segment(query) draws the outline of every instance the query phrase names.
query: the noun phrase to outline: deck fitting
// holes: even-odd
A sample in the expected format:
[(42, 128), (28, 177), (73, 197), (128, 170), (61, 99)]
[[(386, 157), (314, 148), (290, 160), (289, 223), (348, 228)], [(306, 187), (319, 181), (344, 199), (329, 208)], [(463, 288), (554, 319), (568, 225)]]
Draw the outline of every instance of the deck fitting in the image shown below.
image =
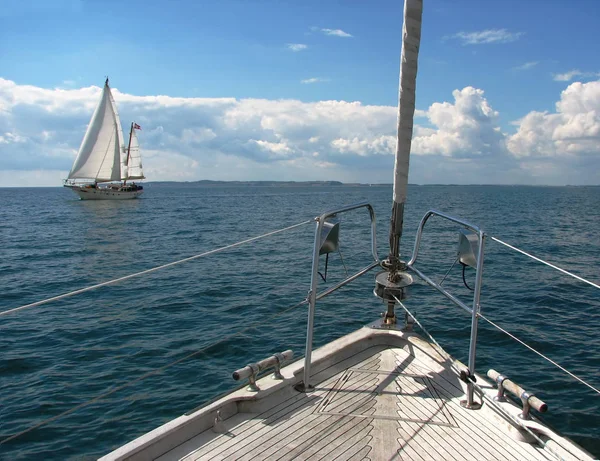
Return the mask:
[(315, 387), (311, 385), (305, 386), (304, 382), (300, 382), (294, 386), (294, 389), (299, 392), (304, 393), (310, 393), (315, 391)]
[(473, 410), (479, 410), (482, 406), (482, 404), (478, 402), (473, 401), (473, 402), (469, 404), (468, 401), (469, 400), (461, 400), (460, 403), (463, 408)]

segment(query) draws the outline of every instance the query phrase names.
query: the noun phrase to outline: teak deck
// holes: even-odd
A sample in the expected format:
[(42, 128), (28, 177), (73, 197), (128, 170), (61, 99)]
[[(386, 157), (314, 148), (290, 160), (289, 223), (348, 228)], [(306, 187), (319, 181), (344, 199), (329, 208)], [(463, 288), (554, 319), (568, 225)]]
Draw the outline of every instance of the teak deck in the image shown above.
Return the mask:
[[(107, 459), (209, 460), (251, 460), (256, 459), (283, 460), (464, 460), (555, 460), (556, 456), (538, 445), (515, 440), (518, 430), (486, 402), (480, 410), (468, 410), (459, 403), (465, 398), (465, 387), (442, 354), (429, 343), (411, 333), (363, 328), (320, 349), (314, 355), (312, 380), (315, 390), (309, 393), (298, 393), (292, 386), (301, 379), (302, 361), (283, 369), (285, 381), (277, 381), (267, 376), (257, 382), (262, 390), (256, 393), (239, 390), (193, 413), (185, 415), (108, 455)], [(553, 449), (566, 459), (584, 459), (587, 454), (567, 440), (555, 436), (563, 448), (553, 442)], [(224, 419), (213, 428), (217, 410)], [(520, 411), (512, 403), (505, 403), (515, 415)]]

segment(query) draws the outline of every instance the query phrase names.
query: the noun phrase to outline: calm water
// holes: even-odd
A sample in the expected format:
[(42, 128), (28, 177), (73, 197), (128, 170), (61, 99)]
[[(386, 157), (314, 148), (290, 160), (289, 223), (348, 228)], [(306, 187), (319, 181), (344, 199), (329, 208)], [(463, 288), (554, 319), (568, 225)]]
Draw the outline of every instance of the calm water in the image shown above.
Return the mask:
[[(274, 319), (269, 318), (304, 298), (308, 289), (313, 227), (306, 227), (105, 288), (0, 318), (0, 440), (203, 348), (252, 324), (256, 327), (60, 419), (0, 446), (1, 459), (93, 459), (236, 386), (230, 373), (244, 364), (291, 347), (298, 357), (303, 354), (306, 307), (297, 308)], [(63, 188), (33, 189), (0, 189), (0, 310), (4, 310), (189, 256), (309, 219), (325, 210), (360, 201), (370, 201), (378, 215), (379, 253), (385, 256), (392, 187), (205, 187), (148, 185), (141, 200), (85, 202)], [(481, 225), (487, 232), (596, 282), (600, 281), (600, 187), (565, 188), (471, 186), (410, 186), (402, 253), (410, 255), (417, 222), (428, 208), (436, 208)], [(600, 292), (488, 241), (481, 309), (487, 316), (596, 386), (600, 385)], [(478, 372), (493, 367), (535, 392), (551, 406), (545, 420), (600, 457), (600, 397), (485, 324), (480, 329)], [(384, 306), (372, 296), (373, 276), (369, 275), (317, 305), (315, 341), (319, 345), (377, 318)], [(470, 317), (421, 284), (414, 287), (408, 304), (434, 336), (453, 354), (466, 361)], [(454, 262), (456, 227), (433, 219), (425, 238), (420, 267), (439, 281)], [(368, 216), (365, 210), (342, 216), (341, 252), (350, 272), (369, 263)], [(444, 284), (467, 302), (470, 294), (462, 285), (460, 268), (454, 267)], [(345, 277), (338, 255), (330, 257), (328, 285)]]

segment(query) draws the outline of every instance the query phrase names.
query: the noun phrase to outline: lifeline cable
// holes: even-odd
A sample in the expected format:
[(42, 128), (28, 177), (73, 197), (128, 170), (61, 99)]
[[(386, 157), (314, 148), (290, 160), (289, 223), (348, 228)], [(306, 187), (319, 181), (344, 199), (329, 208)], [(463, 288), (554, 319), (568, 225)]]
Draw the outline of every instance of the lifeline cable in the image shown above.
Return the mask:
[(563, 273), (581, 281), (590, 285), (600, 290), (600, 285), (585, 279), (584, 278), (572, 273), (553, 264), (539, 258), (535, 256), (509, 244), (495, 237), (490, 236), (491, 239), (511, 249), (542, 263)]
[(154, 370), (152, 370), (138, 377), (119, 386), (113, 388), (95, 397), (65, 411), (59, 414), (42, 421), (20, 432), (10, 435), (0, 441), (0, 446), (36, 429), (77, 411), (101, 400), (117, 392), (127, 388), (151, 376), (159, 374), (171, 367), (200, 354), (210, 348), (227, 341), (252, 329), (262, 326), (268, 321), (272, 320), (308, 302), (306, 299), (281, 311), (266, 319), (263, 319), (242, 329), (237, 332), (221, 338), (221, 339), (202, 348), (176, 360)]
[[(481, 398), (487, 400), (489, 404), (493, 406), (505, 416), (534, 437), (544, 450), (546, 450), (558, 459), (564, 461), (563, 457), (551, 448), (540, 438), (534, 433), (529, 428), (509, 414), (494, 401), (487, 396), (483, 388), (482, 388), (471, 379), (467, 377), (475, 389), (479, 391)], [(438, 348), (438, 352), (448, 360), (452, 370), (456, 372), (458, 376), (461, 376), (462, 370), (459, 370), (455, 363), (455, 359), (447, 353), (426, 329), (422, 325), (416, 318), (396, 296), (392, 295), (401, 307), (405, 310), (407, 314), (411, 316), (426, 335)]]
[(213, 254), (251, 242), (273, 235), (287, 231), (313, 222), (313, 220), (308, 220), (303, 222), (284, 228), (228, 245), (199, 254), (186, 258), (122, 277), (80, 289), (36, 302), (0, 312), (0, 317), (6, 315), (25, 309), (38, 306), (96, 289), (105, 286), (111, 285), (136, 277), (154, 272), (166, 268)]
[(477, 315), (487, 322), (500, 331), (504, 333), (530, 350), (555, 366), (573, 378), (580, 382), (594, 391), (600, 395), (600, 390), (595, 387), (576, 375), (571, 372), (556, 362), (530, 346), (520, 339), (487, 318), (483, 314), (479, 313)]

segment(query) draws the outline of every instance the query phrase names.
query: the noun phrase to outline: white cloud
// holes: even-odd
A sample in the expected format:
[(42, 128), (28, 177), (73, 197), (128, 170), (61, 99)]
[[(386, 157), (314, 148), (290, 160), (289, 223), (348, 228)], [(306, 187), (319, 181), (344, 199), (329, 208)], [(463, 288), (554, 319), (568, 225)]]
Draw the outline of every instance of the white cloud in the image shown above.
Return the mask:
[(328, 79), (316, 77), (312, 77), (314, 78), (310, 78), (301, 80), (301, 83), (304, 84), (309, 84), (323, 82), (327, 82), (330, 80)]
[(331, 142), (332, 147), (341, 153), (345, 154), (350, 153), (365, 157), (375, 155), (395, 155), (396, 137), (389, 135), (384, 135), (373, 138), (365, 138), (361, 139), (357, 137), (350, 139), (336, 139)]
[[(123, 123), (134, 119), (145, 129), (139, 133), (146, 175), (149, 180), (187, 180), (210, 179), (237, 180), (269, 179), (282, 180), (339, 180), (351, 182), (391, 182), (397, 118), (397, 107), (368, 105), (357, 102), (335, 101), (302, 102), (297, 100), (214, 98), (190, 98), (163, 96), (137, 96), (113, 90)], [(416, 111), (410, 181), (448, 183), (490, 182), (509, 183), (564, 183), (569, 176), (569, 183), (600, 181), (596, 172), (600, 170), (600, 86), (599, 82), (572, 83), (562, 94), (553, 113), (530, 112), (514, 124), (514, 134), (504, 134), (499, 127), (499, 115), (480, 89), (469, 87), (454, 91), (452, 100), (433, 104), (425, 110)], [(41, 185), (58, 185), (70, 168), (101, 91), (97, 86), (68, 90), (39, 88), (0, 79), (0, 185), (14, 185), (15, 177)]]
[(354, 36), (340, 29), (333, 29), (324, 28), (319, 30), (326, 35), (333, 36), (341, 37), (346, 38), (350, 38)]
[(566, 159), (584, 156), (600, 157), (600, 80), (586, 83), (577, 82), (570, 85), (561, 94), (561, 98), (556, 104), (556, 112), (552, 113), (544, 112), (531, 112), (519, 121), (518, 132), (509, 137), (508, 144), (509, 149), (515, 156), (523, 158), (541, 158)]
[(0, 144), (22, 143), (28, 142), (27, 141), (27, 139), (17, 134), (9, 133), (11, 132), (7, 132), (3, 134), (5, 135), (0, 135)]
[(0, 187), (55, 187), (61, 185), (63, 179), (65, 179), (68, 173), (68, 169), (63, 171), (59, 170), (11, 170), (4, 170), (0, 169)]
[(296, 52), (304, 50), (308, 48), (309, 47), (305, 44), (301, 44), (295, 43), (297, 44), (288, 44), (287, 47), (292, 51)]
[(184, 143), (189, 144), (201, 144), (205, 142), (209, 141), (213, 139), (217, 136), (213, 130), (209, 128), (197, 127), (192, 128), (186, 128), (182, 130), (181, 139)]
[(506, 155), (504, 136), (499, 130), (498, 113), (492, 109), (485, 97), (483, 90), (467, 87), (462, 90), (454, 90), (453, 95), (455, 100), (454, 104), (448, 102), (432, 104), (427, 113), (428, 120), (437, 128), (417, 130), (412, 143), (414, 154), (437, 155), (455, 158), (485, 156)]
[[(134, 119), (145, 128), (139, 133), (146, 174), (150, 180), (211, 178), (218, 179), (310, 179), (323, 175), (322, 179), (330, 179), (331, 175), (355, 181), (352, 162), (353, 154), (344, 155), (331, 149), (330, 143), (335, 139), (353, 136), (368, 137), (383, 130), (393, 134), (396, 108), (381, 106), (366, 106), (357, 102), (327, 101), (308, 103), (292, 100), (278, 100), (218, 98), (178, 98), (166, 96), (138, 96), (122, 93), (113, 87), (113, 92), (123, 123)], [(17, 84), (0, 78), (0, 170), (28, 171), (38, 169), (69, 171), (92, 113), (99, 98), (101, 89), (96, 87), (69, 90), (49, 89)], [(318, 171), (318, 167), (332, 168), (337, 165), (333, 172)]]
[(294, 152), (287, 145), (285, 142), (271, 142), (260, 140), (250, 140), (250, 142), (253, 142), (257, 145), (263, 150), (268, 153), (270, 158), (282, 158), (290, 156)]
[(466, 32), (462, 31), (450, 36), (444, 37), (446, 39), (457, 39), (461, 41), (463, 45), (472, 45), (496, 43), (507, 43), (516, 41), (525, 33), (521, 32), (511, 32), (506, 29), (489, 29), (485, 30), (472, 32)]
[(539, 64), (539, 61), (530, 61), (518, 66), (511, 68), (515, 71), (523, 71), (528, 70), (533, 68)]
[(553, 81), (572, 81), (575, 77), (584, 78), (593, 78), (600, 77), (600, 72), (583, 72), (579, 70), (575, 69), (564, 73), (557, 74), (553, 74)]

